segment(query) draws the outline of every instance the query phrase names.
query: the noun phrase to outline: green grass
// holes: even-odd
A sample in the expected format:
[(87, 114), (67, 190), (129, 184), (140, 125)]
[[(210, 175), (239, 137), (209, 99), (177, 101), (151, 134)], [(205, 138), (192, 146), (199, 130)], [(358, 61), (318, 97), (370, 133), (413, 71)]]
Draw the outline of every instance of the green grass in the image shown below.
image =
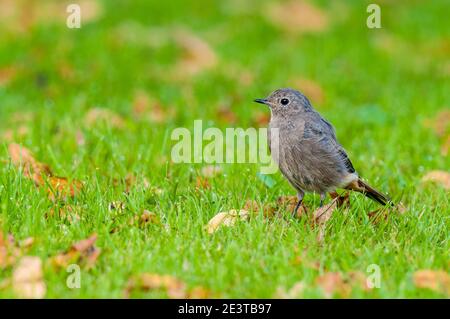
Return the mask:
[[(130, 277), (146, 272), (173, 275), (184, 281), (188, 287), (204, 286), (219, 297), (274, 298), (279, 287), (289, 288), (301, 280), (306, 285), (302, 297), (323, 297), (315, 278), (327, 272), (365, 271), (371, 263), (381, 267), (381, 288), (368, 291), (353, 288), (350, 297), (384, 298), (449, 297), (442, 293), (414, 287), (412, 276), (418, 269), (449, 270), (449, 213), (448, 192), (438, 185), (421, 183), (422, 176), (430, 170), (449, 170), (449, 159), (440, 153), (442, 140), (422, 123), (450, 104), (448, 67), (450, 28), (446, 1), (382, 2), (382, 30), (370, 30), (365, 26), (367, 1), (350, 2), (336, 10), (334, 1), (316, 1), (330, 16), (331, 25), (326, 32), (291, 36), (264, 19), (265, 2), (255, 0), (244, 6), (237, 1), (215, 5), (208, 1), (139, 1), (102, 1), (103, 15), (78, 30), (68, 30), (63, 22), (41, 22), (22, 34), (6, 28), (0, 34), (0, 69), (11, 65), (18, 71), (13, 80), (0, 87), (0, 132), (25, 126), (28, 132), (13, 139), (35, 152), (37, 159), (51, 166), (56, 175), (78, 179), (86, 183), (82, 193), (66, 203), (80, 208), (80, 220), (76, 222), (46, 214), (55, 205), (42, 189), (38, 189), (10, 163), (7, 148), (10, 141), (0, 139), (0, 229), (19, 240), (32, 236), (36, 241), (26, 254), (41, 257), (44, 263), (44, 275), (48, 298), (123, 297), (125, 287)], [(225, 164), (221, 175), (211, 179), (211, 189), (195, 191), (195, 179), (203, 164), (170, 164), (170, 134), (175, 127), (192, 128), (195, 118), (223, 130), (231, 125), (216, 113), (221, 106), (228, 105), (236, 115), (238, 127), (249, 128), (256, 114), (268, 111), (253, 103), (254, 98), (267, 96), (274, 89), (290, 85), (295, 78), (309, 78), (321, 85), (325, 98), (314, 106), (333, 124), (357, 171), (372, 184), (406, 205), (407, 211), (402, 215), (393, 214), (375, 225), (366, 214), (378, 206), (357, 194), (351, 194), (351, 207), (348, 213), (336, 212), (328, 223), (323, 244), (317, 242), (318, 229), (310, 226), (306, 219), (292, 219), (286, 210), (281, 217), (266, 219), (262, 215), (209, 235), (205, 230), (206, 223), (220, 211), (242, 208), (246, 200), (253, 199), (261, 203), (274, 203), (279, 196), (295, 194), (279, 173), (272, 177), (278, 182), (270, 189), (256, 176), (260, 166), (252, 164)], [(187, 29), (208, 42), (218, 57), (217, 66), (194, 77), (181, 80), (172, 78), (171, 70), (182, 54), (167, 35), (175, 28)], [(102, 251), (94, 268), (81, 271), (81, 289), (69, 289), (66, 285), (67, 272), (51, 266), (49, 259), (93, 233), (98, 233), (97, 245)], [(132, 102), (136, 90), (144, 90), (164, 107), (173, 107), (176, 112), (163, 123), (152, 123), (132, 116)], [(126, 123), (122, 129), (109, 125), (85, 125), (85, 116), (92, 107), (108, 108), (120, 114)], [(143, 228), (127, 223), (145, 209), (155, 212), (165, 226), (151, 225)], [(162, 190), (161, 194), (138, 183), (126, 195), (124, 179), (129, 173), (147, 179), (151, 185)], [(233, 69), (252, 73), (253, 81), (247, 85), (240, 83)], [(111, 212), (108, 207), (112, 201), (121, 201), (127, 206), (122, 213)], [(138, 40), (121, 40), (119, 34), (124, 25), (131, 25), (128, 36), (135, 35)], [(136, 292), (132, 297), (166, 297), (165, 292)], [(0, 269), (0, 282), (11, 277), (14, 267)], [(15, 297), (12, 287), (0, 288), (0, 298)], [(313, 210), (318, 204), (318, 197), (308, 194), (305, 201)], [(66, 79), (60, 74), (64, 64), (70, 66), (73, 75)], [(85, 144), (81, 146), (75, 141), (78, 130), (84, 134)], [(388, 36), (394, 39), (384, 50), (379, 43)], [(320, 262), (320, 270), (309, 267), (312, 262)], [(31, 114), (31, 120), (22, 119), (19, 114)], [(303, 263), (292, 263), (301, 254)]]

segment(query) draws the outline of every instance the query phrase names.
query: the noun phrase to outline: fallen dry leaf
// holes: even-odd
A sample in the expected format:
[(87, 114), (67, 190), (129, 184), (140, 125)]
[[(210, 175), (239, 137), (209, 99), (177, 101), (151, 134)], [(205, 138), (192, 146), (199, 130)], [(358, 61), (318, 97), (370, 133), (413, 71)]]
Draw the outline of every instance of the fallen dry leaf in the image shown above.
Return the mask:
[(214, 297), (216, 295), (208, 289), (204, 287), (200, 286), (197, 286), (188, 291), (186, 298), (191, 299), (210, 299)]
[(177, 30), (174, 34), (175, 43), (182, 49), (183, 54), (181, 58), (177, 63), (175, 67), (175, 74), (179, 77), (183, 77), (195, 75), (205, 70), (213, 68), (217, 63), (217, 56), (210, 46), (203, 40), (189, 31), (185, 30)]
[(141, 227), (149, 224), (161, 224), (161, 222), (159, 218), (156, 213), (148, 211), (149, 210), (144, 210), (139, 219), (139, 222)]
[(18, 144), (12, 143), (8, 147), (9, 154), (12, 162), (16, 167), (23, 169), (24, 175), (28, 178), (33, 180), (37, 186), (41, 186), (44, 184), (43, 175), (51, 177), (52, 173), (49, 166), (45, 164), (38, 162), (34, 157), (31, 151), (24, 147)]
[(13, 272), (12, 279), (12, 284), (14, 292), (21, 298), (43, 298), (46, 293), (46, 285), (43, 279), (42, 262), (39, 257), (31, 256), (26, 256), (21, 259), (16, 267)]
[(433, 182), (438, 184), (445, 188), (443, 189), (449, 190), (450, 188), (450, 172), (435, 170), (428, 173), (424, 176), (422, 178), (422, 182)]
[(292, 79), (290, 82), (292, 86), (293, 87), (297, 88), (306, 96), (310, 99), (313, 104), (323, 104), (325, 99), (324, 96), (324, 92), (320, 84), (310, 79), (302, 78), (298, 78), (296, 79)]
[(81, 240), (73, 244), (66, 252), (59, 254), (51, 259), (52, 264), (57, 267), (62, 268), (66, 268), (70, 264), (75, 263), (79, 264), (83, 263), (87, 269), (92, 268), (95, 264), (100, 254), (100, 250), (94, 245), (97, 239), (97, 235), (94, 234), (87, 238), (88, 239)]
[(196, 190), (206, 189), (210, 189), (211, 187), (210, 182), (209, 184), (209, 179), (201, 176), (197, 176), (196, 179)]
[(351, 291), (351, 286), (346, 282), (344, 280), (341, 274), (336, 272), (328, 272), (316, 278), (316, 284), (323, 290), (324, 294), (327, 298), (331, 298), (335, 293), (343, 297), (347, 297)]
[(67, 178), (63, 177), (50, 176), (47, 180), (49, 186), (47, 189), (49, 198), (54, 201), (55, 200), (67, 199), (69, 197), (74, 197), (79, 194), (83, 187), (83, 184), (79, 181), (75, 180), (69, 181)]
[(90, 127), (98, 123), (105, 123), (110, 126), (119, 129), (125, 128), (125, 122), (123, 118), (118, 114), (110, 109), (102, 108), (94, 108), (89, 110), (84, 119), (86, 125)]
[(327, 15), (323, 10), (306, 1), (298, 0), (291, 0), (287, 2), (269, 4), (269, 7), (264, 10), (269, 21), (276, 26), (289, 32), (295, 33), (310, 32), (318, 32), (326, 30), (329, 23)]
[(319, 226), (319, 231), (317, 239), (318, 242), (321, 243), (324, 241), (325, 231), (326, 224), (331, 217), (333, 212), (340, 207), (348, 207), (349, 203), (349, 194), (347, 193), (341, 196), (336, 193), (332, 193), (331, 195), (333, 199), (331, 202), (315, 210), (313, 214), (313, 223)]
[(208, 233), (211, 234), (218, 230), (219, 227), (223, 225), (229, 227), (235, 225), (235, 223), (239, 220), (247, 220), (249, 219), (249, 215), (248, 211), (244, 210), (231, 210), (227, 212), (221, 212), (214, 216), (208, 223), (206, 228)]
[(315, 224), (319, 225), (323, 225), (324, 224), (331, 218), (333, 211), (340, 207), (348, 207), (349, 203), (349, 195), (350, 194), (346, 193), (345, 194), (341, 196), (334, 194), (331, 195), (333, 199), (332, 200), (331, 202), (316, 209), (313, 215)]
[(129, 280), (127, 285), (125, 289), (125, 297), (129, 298), (132, 292), (136, 290), (151, 291), (156, 291), (165, 292), (169, 298), (180, 299), (187, 298), (187, 294), (186, 285), (180, 280), (172, 276), (168, 275), (162, 275), (151, 273), (143, 273), (138, 276), (134, 277)]
[(420, 270), (415, 272), (413, 276), (414, 285), (419, 288), (430, 289), (434, 291), (444, 293), (450, 296), (450, 275), (446, 272), (442, 270), (433, 270), (426, 269)]
[(218, 175), (222, 173), (222, 171), (223, 171), (221, 167), (216, 165), (208, 165), (204, 167), (203, 166), (200, 172), (201, 176), (208, 178), (213, 178)]
[(281, 196), (277, 198), (277, 207), (280, 209), (284, 209), (288, 211), (293, 211), (296, 206), (298, 202), (298, 200), (297, 196)]
[[(293, 212), (298, 202), (298, 200), (297, 196), (279, 196), (277, 200), (276, 208), (278, 211), (283, 210), (288, 212), (291, 213)], [(306, 206), (302, 203), (302, 204), (299, 208), (295, 217), (298, 218), (308, 213)]]
[(12, 162), (15, 166), (23, 170), (25, 177), (29, 178), (34, 181), (35, 185), (41, 187), (47, 186), (46, 187), (49, 199), (53, 200), (60, 199), (65, 199), (68, 197), (74, 197), (81, 191), (83, 184), (79, 181), (75, 180), (69, 181), (67, 178), (54, 176), (49, 166), (38, 161), (35, 158), (31, 151), (19, 144), (11, 143), (8, 147), (9, 154)]
[(276, 208), (271, 205), (267, 204), (268, 205), (259, 205), (257, 201), (253, 200), (247, 200), (244, 205), (243, 209), (251, 213), (259, 213), (262, 209), (264, 217), (272, 217), (274, 216), (276, 212)]

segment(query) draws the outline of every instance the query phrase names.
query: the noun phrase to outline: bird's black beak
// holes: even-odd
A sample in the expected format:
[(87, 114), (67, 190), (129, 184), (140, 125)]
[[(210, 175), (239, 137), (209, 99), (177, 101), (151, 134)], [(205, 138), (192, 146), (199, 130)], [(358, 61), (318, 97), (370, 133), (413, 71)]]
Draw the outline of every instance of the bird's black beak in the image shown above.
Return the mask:
[(268, 102), (267, 99), (256, 99), (253, 101), (261, 104), (266, 104), (267, 106)]

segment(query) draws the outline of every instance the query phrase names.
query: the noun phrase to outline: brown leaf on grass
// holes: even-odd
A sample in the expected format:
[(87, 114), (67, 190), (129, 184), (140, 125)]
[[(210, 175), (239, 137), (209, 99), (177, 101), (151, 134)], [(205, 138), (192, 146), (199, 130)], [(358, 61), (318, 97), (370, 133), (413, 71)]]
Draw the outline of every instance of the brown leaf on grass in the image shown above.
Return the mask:
[(281, 196), (277, 198), (277, 208), (282, 209), (284, 209), (288, 211), (293, 211), (293, 210), (296, 206), (298, 202), (298, 200), (297, 196)]
[(11, 143), (8, 148), (8, 149), (12, 163), (17, 167), (22, 169), (26, 177), (34, 181), (35, 185), (41, 187), (46, 187), (49, 199), (53, 200), (60, 199), (65, 199), (68, 197), (74, 197), (81, 191), (83, 184), (79, 181), (75, 180), (69, 181), (67, 178), (54, 176), (49, 166), (36, 160), (31, 151), (19, 144)]
[(75, 180), (69, 181), (67, 178), (63, 177), (50, 176), (47, 180), (48, 186), (47, 190), (49, 199), (54, 201), (58, 199), (66, 199), (69, 197), (74, 197), (78, 195), (83, 188), (83, 184), (79, 181)]
[[(277, 200), (277, 206), (276, 206), (278, 211), (282, 210), (286, 211), (290, 213), (293, 212), (298, 202), (298, 200), (297, 196), (279, 196)], [(308, 212), (306, 207), (302, 202), (302, 204), (299, 208), (295, 217), (299, 218), (304, 215)]]
[(196, 179), (196, 190), (206, 189), (210, 189), (211, 187), (210, 182), (209, 184), (209, 179), (201, 176), (197, 176)]
[(435, 171), (431, 171), (424, 176), (422, 178), (422, 182), (433, 182), (438, 184), (442, 186), (444, 189), (449, 190), (450, 188), (450, 173), (445, 171), (433, 170)]
[(65, 252), (53, 257), (51, 261), (54, 266), (58, 268), (66, 268), (70, 264), (75, 263), (80, 264), (84, 264), (87, 269), (92, 268), (95, 264), (100, 254), (100, 250), (94, 245), (97, 239), (97, 235), (95, 233), (86, 239), (82, 240), (75, 243)]
[(268, 205), (259, 205), (257, 201), (253, 200), (247, 200), (244, 205), (243, 209), (249, 212), (250, 213), (258, 213), (262, 210), (264, 216), (267, 217), (272, 217), (274, 216), (276, 212), (276, 208), (271, 205), (267, 204)]
[(314, 224), (319, 226), (319, 233), (317, 239), (318, 242), (321, 243), (323, 242), (325, 234), (325, 230), (326, 224), (331, 217), (333, 212), (340, 207), (348, 207), (349, 203), (349, 194), (347, 193), (341, 196), (336, 193), (331, 194), (332, 198), (333, 198), (331, 202), (315, 210), (313, 214), (313, 220)]
[(21, 259), (16, 267), (13, 272), (12, 279), (12, 284), (14, 292), (21, 298), (43, 298), (46, 293), (46, 285), (43, 279), (42, 262), (39, 257), (31, 256), (26, 256)]
[(134, 277), (129, 280), (125, 289), (125, 298), (129, 298), (132, 292), (137, 290), (146, 291), (152, 291), (165, 292), (169, 298), (178, 299), (182, 299), (187, 298), (187, 291), (186, 286), (184, 282), (172, 276), (168, 275), (162, 275), (151, 273), (144, 273)]
[(437, 135), (441, 137), (445, 135), (448, 130), (450, 126), (450, 110), (449, 112), (448, 108), (437, 113), (435, 117), (431, 119), (427, 119), (424, 123), (425, 126), (429, 128), (433, 129), (436, 134)]
[(348, 297), (351, 291), (351, 286), (345, 281), (340, 273), (334, 272), (328, 272), (316, 278), (316, 284), (323, 290), (325, 297), (330, 298), (335, 294), (344, 297)]
[(31, 151), (24, 147), (18, 144), (13, 143), (8, 146), (9, 153), (12, 163), (17, 167), (23, 169), (24, 175), (29, 178), (33, 180), (37, 186), (42, 186), (44, 183), (43, 175), (47, 176), (51, 176), (52, 174), (50, 167), (48, 165), (38, 162), (34, 157)]
[(295, 33), (310, 32), (318, 32), (326, 30), (329, 24), (329, 20), (325, 12), (321, 9), (306, 1), (300, 0), (289, 0), (291, 1), (280, 3), (274, 3), (264, 10), (269, 21), (276, 26), (289, 32)]
[(313, 215), (314, 219), (314, 223), (318, 225), (322, 225), (324, 224), (331, 218), (333, 211), (340, 207), (348, 207), (349, 203), (349, 195), (350, 194), (346, 193), (345, 194), (341, 196), (334, 194), (331, 195), (332, 197), (333, 198), (331, 202), (315, 210)]
[(125, 126), (125, 121), (120, 115), (113, 111), (105, 108), (94, 108), (89, 110), (84, 119), (85, 124), (90, 127), (95, 125), (99, 123), (104, 123), (118, 129), (123, 129)]
[(156, 213), (148, 211), (149, 210), (144, 210), (139, 219), (140, 226), (142, 227), (149, 224), (161, 224), (161, 222), (159, 218)]
[(196, 75), (202, 71), (210, 69), (216, 66), (218, 58), (212, 48), (203, 40), (189, 31), (183, 30), (177, 30), (174, 35), (175, 43), (182, 49), (183, 55), (177, 63), (175, 67), (175, 74), (180, 77)]
[(291, 85), (299, 90), (312, 101), (313, 104), (323, 104), (323, 103), (325, 99), (323, 90), (319, 83), (316, 82), (310, 79), (302, 78), (296, 78), (298, 79), (293, 79), (290, 81)]
[(234, 210), (234, 209), (227, 212), (221, 212), (214, 216), (208, 223), (206, 227), (209, 234), (211, 234), (218, 230), (221, 225), (229, 227), (235, 225), (237, 221), (244, 221), (249, 219), (249, 215), (248, 211), (244, 210)]
[(186, 298), (189, 299), (210, 299), (214, 297), (215, 295), (213, 292), (206, 288), (201, 286), (196, 286), (188, 291)]
[(437, 292), (444, 293), (450, 296), (450, 275), (446, 272), (442, 270), (433, 270), (426, 269), (420, 270), (415, 272), (413, 276), (414, 285), (418, 288), (430, 289)]
[(206, 178), (213, 178), (222, 173), (222, 171), (223, 171), (221, 166), (213, 165), (209, 165), (202, 167), (202, 168), (200, 172), (201, 176), (205, 177)]

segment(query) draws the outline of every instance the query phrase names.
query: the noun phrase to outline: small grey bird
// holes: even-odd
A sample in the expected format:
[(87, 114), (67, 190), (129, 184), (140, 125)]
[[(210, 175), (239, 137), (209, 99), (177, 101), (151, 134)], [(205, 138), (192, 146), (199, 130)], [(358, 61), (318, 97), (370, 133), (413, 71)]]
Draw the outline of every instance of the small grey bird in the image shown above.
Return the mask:
[[(344, 149), (337, 140), (333, 126), (320, 115), (312, 106), (310, 102), (302, 93), (290, 88), (283, 88), (275, 91), (266, 99), (256, 99), (255, 102), (264, 104), (270, 107), (271, 113), (268, 138), (269, 148), (283, 175), (297, 191), (298, 201), (293, 213), (296, 213), (302, 202), (305, 192), (314, 192), (320, 194), (321, 206), (328, 192), (334, 192), (338, 187), (359, 192), (383, 205), (392, 205), (391, 200), (385, 195), (376, 190), (361, 180), (355, 170)], [(274, 136), (278, 138), (274, 144)]]

